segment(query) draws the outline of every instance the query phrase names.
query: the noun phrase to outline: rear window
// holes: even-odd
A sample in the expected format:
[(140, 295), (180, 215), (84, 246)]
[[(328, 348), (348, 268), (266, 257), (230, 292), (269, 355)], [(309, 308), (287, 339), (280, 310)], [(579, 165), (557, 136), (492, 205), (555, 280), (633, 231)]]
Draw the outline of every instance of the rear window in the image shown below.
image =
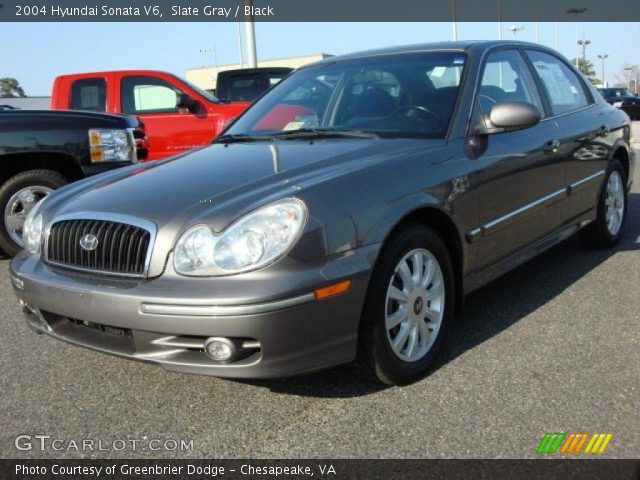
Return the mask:
[(102, 78), (93, 78), (89, 79), (83, 79), (77, 80), (72, 83), (71, 94), (71, 109), (78, 110), (98, 111), (102, 112), (106, 111), (106, 81)]
[(257, 74), (252, 76), (245, 76), (231, 77), (229, 80), (229, 90), (228, 95), (230, 101), (252, 101), (258, 97), (262, 92), (261, 79), (261, 75)]

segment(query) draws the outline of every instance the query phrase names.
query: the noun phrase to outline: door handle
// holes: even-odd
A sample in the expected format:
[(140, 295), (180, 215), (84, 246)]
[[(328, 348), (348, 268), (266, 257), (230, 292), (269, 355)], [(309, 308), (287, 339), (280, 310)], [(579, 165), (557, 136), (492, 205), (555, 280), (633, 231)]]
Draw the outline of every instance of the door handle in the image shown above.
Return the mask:
[(544, 150), (545, 154), (553, 154), (557, 153), (561, 144), (559, 140), (556, 139), (548, 141), (545, 145)]

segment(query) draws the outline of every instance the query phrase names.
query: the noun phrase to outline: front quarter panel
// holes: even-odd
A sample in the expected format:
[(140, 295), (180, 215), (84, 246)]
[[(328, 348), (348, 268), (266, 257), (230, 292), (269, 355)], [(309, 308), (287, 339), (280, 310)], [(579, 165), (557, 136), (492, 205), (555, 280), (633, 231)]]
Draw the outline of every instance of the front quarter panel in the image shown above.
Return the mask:
[(421, 147), (420, 142), (411, 142), (411, 147), (398, 148), (403, 154), (360, 170), (341, 175), (301, 192), (301, 197), (308, 204), (311, 218), (305, 234), (291, 256), (308, 259), (321, 255), (333, 255), (366, 245), (383, 243), (403, 219), (421, 209), (428, 208), (437, 210), (449, 217), (456, 226), (462, 244), (462, 233), (476, 224), (477, 213), (475, 194), (471, 187), (473, 162), (464, 156), (462, 141), (427, 149)]

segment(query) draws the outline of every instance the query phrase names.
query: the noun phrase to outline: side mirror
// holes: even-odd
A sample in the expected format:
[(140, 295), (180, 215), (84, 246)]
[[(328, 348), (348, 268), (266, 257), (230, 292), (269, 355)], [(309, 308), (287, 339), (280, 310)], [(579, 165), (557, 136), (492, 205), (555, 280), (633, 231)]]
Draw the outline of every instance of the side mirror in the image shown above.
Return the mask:
[(189, 95), (181, 92), (178, 96), (176, 106), (180, 110), (185, 110), (188, 112), (193, 112), (198, 109), (199, 103)]
[(507, 102), (499, 102), (493, 106), (488, 117), (485, 117), (486, 130), (486, 134), (506, 132), (529, 128), (536, 125), (540, 121), (541, 115), (537, 107), (531, 104), (523, 102)]

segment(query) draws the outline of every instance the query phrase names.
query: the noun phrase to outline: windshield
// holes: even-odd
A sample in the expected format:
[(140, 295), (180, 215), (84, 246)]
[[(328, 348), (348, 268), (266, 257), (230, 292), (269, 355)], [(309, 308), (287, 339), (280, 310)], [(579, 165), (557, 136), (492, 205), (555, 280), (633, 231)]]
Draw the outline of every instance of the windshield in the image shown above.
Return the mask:
[(234, 136), (261, 135), (274, 135), (299, 131), (355, 131), (393, 137), (441, 138), (446, 134), (458, 96), (466, 55), (461, 52), (422, 52), (407, 54), (383, 55), (372, 57), (323, 63), (297, 71), (277, 85), (245, 113), (225, 134)]

